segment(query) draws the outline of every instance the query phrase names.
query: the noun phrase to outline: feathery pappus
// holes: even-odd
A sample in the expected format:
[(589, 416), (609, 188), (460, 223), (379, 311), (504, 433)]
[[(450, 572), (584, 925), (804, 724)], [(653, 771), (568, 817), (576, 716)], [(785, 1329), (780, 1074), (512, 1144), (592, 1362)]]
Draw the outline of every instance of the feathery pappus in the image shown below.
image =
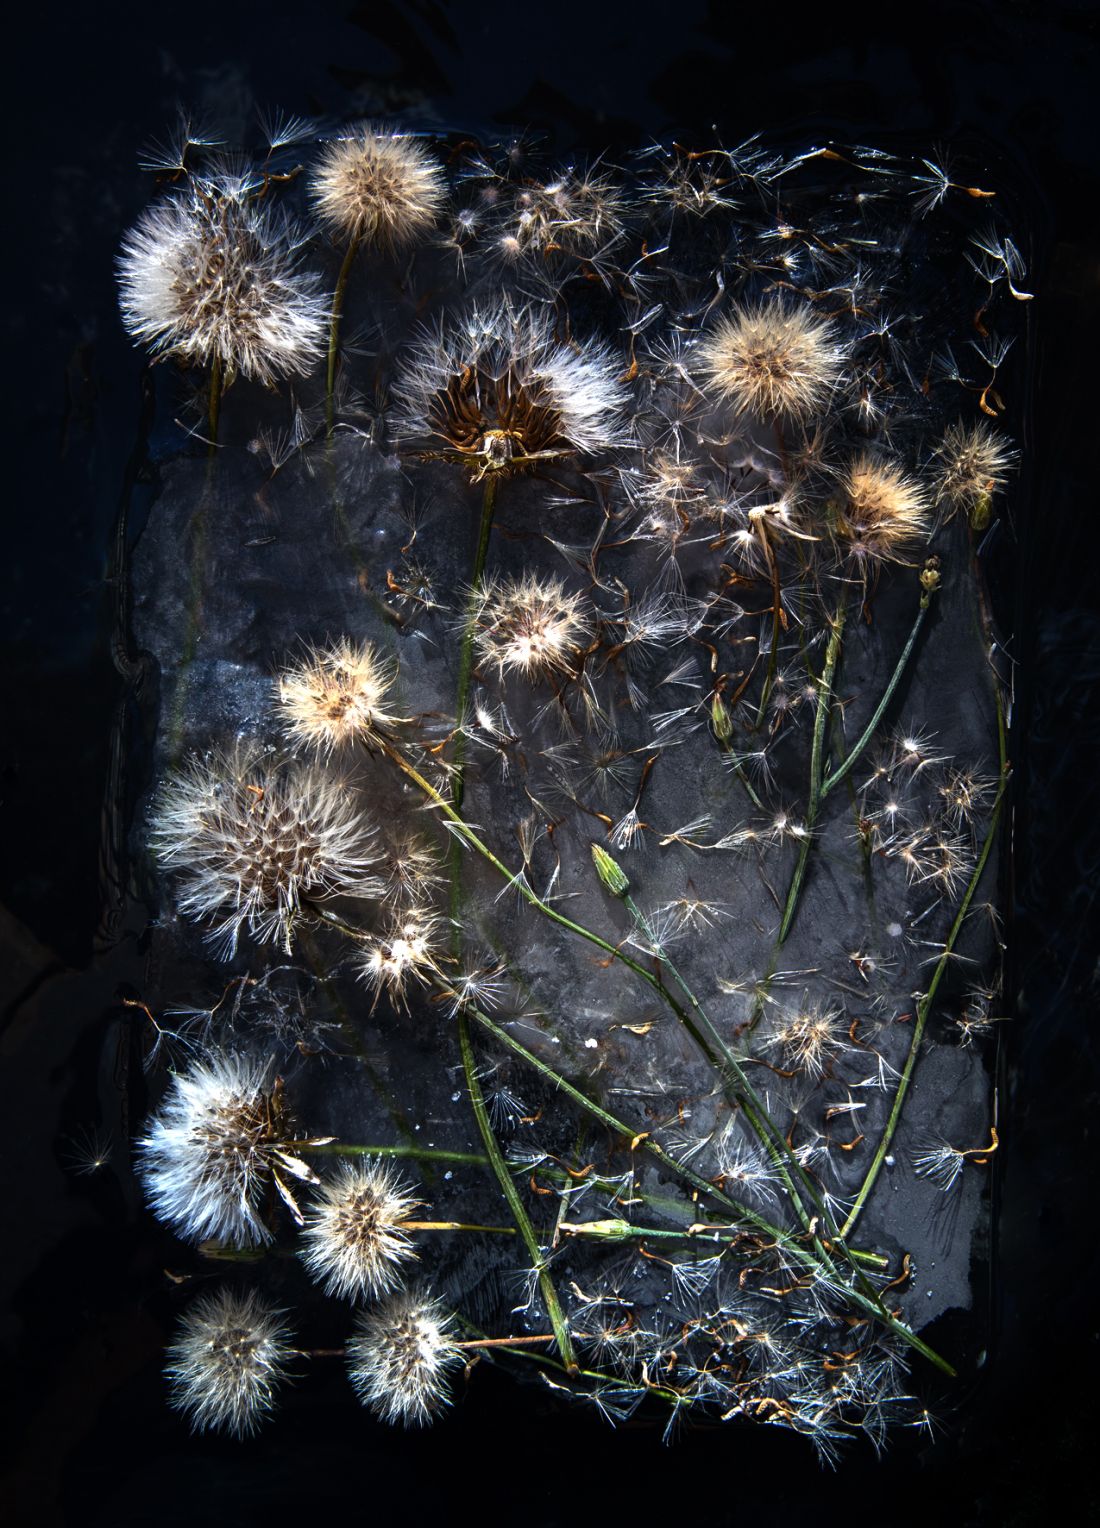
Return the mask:
[(227, 176), (193, 180), (147, 208), (126, 236), (118, 262), (121, 314), (127, 331), (161, 358), (171, 358), (187, 365), (219, 365), (226, 381), (236, 374), (270, 384), (287, 375), (307, 373), (322, 354), (329, 310), (317, 275), (301, 268), (299, 235), (287, 218), (256, 200), (256, 187), (246, 178)]

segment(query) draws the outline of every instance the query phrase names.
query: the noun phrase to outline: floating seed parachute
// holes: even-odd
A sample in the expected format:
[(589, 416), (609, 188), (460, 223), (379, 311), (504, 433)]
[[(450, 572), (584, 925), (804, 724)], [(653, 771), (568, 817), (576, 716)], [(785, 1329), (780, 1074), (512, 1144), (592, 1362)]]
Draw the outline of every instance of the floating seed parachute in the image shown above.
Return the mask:
[[(1019, 254), (990, 206), (938, 166), (865, 149), (649, 148), (620, 168), (542, 168), (523, 146), (417, 142), (371, 135), (272, 148), (252, 181), (300, 215), (345, 173), (371, 179), (371, 232), (330, 212), (302, 259), (330, 289), (328, 366), (283, 393), (247, 387), (277, 366), (192, 373), (194, 417), (217, 443), (161, 453), (160, 486), (133, 563), (134, 637), (158, 677), (153, 786), (133, 839), (157, 906), (155, 985), (137, 1007), (161, 1091), (142, 1147), (151, 1207), (184, 1235), (296, 1254), (250, 1261), (247, 1321), (275, 1356), (206, 1392), (195, 1344), (230, 1305), (188, 1314), (172, 1354), (179, 1401), (198, 1424), (248, 1430), (283, 1380), (277, 1302), (305, 1335), (321, 1300), (347, 1300), (347, 1360), (354, 1391), (381, 1418), (427, 1422), (461, 1389), (462, 1358), (514, 1364), (616, 1420), (643, 1406), (767, 1423), (805, 1434), (828, 1457), (860, 1430), (874, 1440), (927, 1417), (929, 1387), (972, 1360), (928, 1329), (946, 1310), (971, 1308), (997, 1134), (987, 1052), (998, 1015), (997, 845), (1008, 777), (1006, 695), (981, 583), (980, 540), (1012, 488), (1004, 366), (1024, 292)], [(249, 1119), (221, 1149), (186, 1101), (230, 1085)], [(384, 200), (394, 175), (423, 192), (416, 223)], [(184, 198), (213, 175), (199, 147), (183, 155)]]

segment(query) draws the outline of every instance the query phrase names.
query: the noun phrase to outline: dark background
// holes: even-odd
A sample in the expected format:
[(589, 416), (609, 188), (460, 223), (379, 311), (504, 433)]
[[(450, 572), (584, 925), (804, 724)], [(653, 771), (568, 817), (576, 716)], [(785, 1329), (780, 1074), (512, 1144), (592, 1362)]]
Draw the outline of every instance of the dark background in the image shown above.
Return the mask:
[[(49, 7), (5, 41), (9, 64), (5, 335), (8, 569), (0, 627), (7, 714), (0, 754), (1, 1146), (5, 1251), (0, 1260), (1, 1385), (16, 1415), (0, 1504), (5, 1523), (102, 1525), (279, 1522), (306, 1516), (420, 1524), (459, 1514), (540, 1524), (696, 1519), (718, 1524), (805, 1511), (813, 1522), (1040, 1523), (1067, 1484), (1081, 1522), (1097, 1515), (1089, 1405), (1100, 1355), (1090, 1121), (1098, 1098), (1096, 901), (1100, 887), (1100, 609), (1097, 598), (1097, 358), (1100, 353), (1100, 180), (1095, 134), (1098, 10), (1091, 4), (937, 4), (872, 12), (830, 7), (804, 17), (772, 7), (679, 0), (674, 4), (323, 4)], [(698, 1427), (664, 1448), (648, 1424), (611, 1429), (483, 1366), (465, 1403), (427, 1434), (377, 1428), (331, 1383), (309, 1380), (286, 1413), (247, 1446), (192, 1438), (163, 1404), (160, 1325), (144, 1294), (171, 1253), (133, 1193), (122, 1138), (102, 1174), (63, 1172), (84, 1131), (119, 1113), (118, 950), (134, 933), (118, 922), (114, 863), (100, 851), (119, 797), (108, 745), (121, 689), (112, 642), (119, 592), (110, 574), (116, 515), (130, 488), (147, 381), (116, 316), (112, 258), (152, 190), (136, 163), (139, 147), (171, 125), (177, 103), (211, 107), (233, 122), (253, 102), (305, 115), (381, 116), (490, 133), (511, 125), (549, 130), (562, 154), (721, 134), (729, 145), (760, 129), (974, 155), (1015, 191), (1011, 217), (1037, 297), (1007, 373), (1012, 428), (1027, 456), (989, 566), (1015, 666), (1013, 880), (1006, 888), (1010, 956), (992, 1341), (982, 1380), (932, 1444), (905, 1437), (881, 1462), (857, 1446), (830, 1475), (799, 1440), (766, 1428)]]

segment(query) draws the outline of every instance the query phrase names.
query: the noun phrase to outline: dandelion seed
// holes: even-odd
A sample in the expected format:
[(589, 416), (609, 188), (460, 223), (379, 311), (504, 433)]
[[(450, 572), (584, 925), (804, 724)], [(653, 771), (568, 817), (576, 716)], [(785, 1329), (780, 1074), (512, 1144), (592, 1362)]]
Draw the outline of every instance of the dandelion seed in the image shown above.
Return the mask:
[(886, 561), (902, 562), (913, 551), (915, 543), (927, 535), (927, 495), (923, 487), (904, 474), (895, 463), (864, 454), (851, 464), (842, 482), (840, 509), (837, 520), (837, 532), (855, 562), (864, 566)]
[(355, 1334), (348, 1345), (349, 1376), (362, 1402), (385, 1421), (413, 1426), (428, 1423), (450, 1402), (445, 1388), (449, 1373), (461, 1364), (461, 1352), (451, 1335), (451, 1320), (440, 1304), (422, 1292), (404, 1291), (358, 1317)]
[(228, 177), (191, 181), (187, 188), (149, 207), (126, 237), (118, 263), (121, 312), (126, 329), (155, 353), (191, 365), (219, 365), (226, 379), (237, 373), (270, 385), (281, 376), (307, 373), (323, 351), (327, 306), (315, 275), (301, 270), (297, 250), (300, 241), (290, 224), (254, 200), (252, 187)]
[(841, 381), (846, 353), (831, 322), (816, 317), (808, 307), (793, 307), (778, 301), (765, 302), (726, 315), (700, 343), (697, 360), (700, 375), (719, 397), (730, 400), (738, 413), (748, 413), (768, 419), (803, 419), (821, 410)]
[(628, 440), (622, 416), (627, 393), (618, 379), (624, 367), (600, 346), (572, 347), (556, 341), (545, 318), (502, 305), (473, 311), (464, 319), (427, 336), (412, 352), (394, 386), (396, 429), (405, 437), (438, 442), (443, 457), (465, 463), (477, 480), (488, 474), (521, 470), (542, 458), (601, 453)]
[(949, 820), (958, 827), (968, 825), (983, 811), (994, 791), (996, 783), (992, 778), (980, 776), (969, 770), (949, 769), (937, 792), (944, 801)]
[(151, 839), (163, 865), (179, 874), (179, 910), (190, 919), (215, 922), (208, 937), (224, 959), (233, 958), (242, 930), (261, 942), (278, 940), (289, 953), (294, 925), (305, 897), (321, 898), (336, 894), (374, 896), (382, 888), (370, 873), (376, 861), (372, 829), (366, 825), (347, 786), (318, 768), (267, 754), (255, 743), (243, 743), (229, 753), (196, 760), (166, 782), (155, 808)]
[(295, 1152), (318, 1141), (293, 1137), (280, 1081), (271, 1082), (271, 1064), (222, 1054), (175, 1076), (158, 1113), (137, 1145), (140, 1172), (155, 1215), (191, 1241), (210, 1239), (237, 1248), (270, 1241), (272, 1233), (259, 1213), (269, 1185), (273, 1184), (296, 1219), (302, 1219), (286, 1180), (319, 1181)]
[(369, 129), (326, 145), (312, 178), (312, 198), (320, 219), (345, 240), (356, 241), (394, 253), (420, 240), (435, 225), (447, 193), (442, 169), (419, 143), (409, 137)]
[(771, 1032), (771, 1043), (778, 1047), (788, 1064), (812, 1077), (822, 1077), (828, 1062), (842, 1050), (846, 1031), (843, 1014), (838, 1010), (826, 1010), (816, 1005), (808, 1005), (792, 1014), (784, 1013), (778, 1019)]
[(519, 580), (494, 580), (487, 583), (480, 595), (475, 620), (474, 643), (479, 662), (495, 668), (500, 678), (514, 672), (529, 680), (552, 673), (567, 673), (590, 638), (589, 619), (578, 594), (569, 594), (561, 582), (529, 574)]
[(396, 672), (396, 665), (382, 658), (370, 642), (355, 643), (346, 637), (323, 648), (308, 648), (305, 659), (284, 669), (277, 681), (277, 694), (287, 731), (293, 741), (302, 743), (321, 753), (330, 753), (355, 741), (374, 744), (404, 720), (393, 712), (388, 698)]
[(195, 1430), (218, 1429), (240, 1438), (254, 1433), (262, 1419), (272, 1411), (276, 1393), (294, 1353), (281, 1311), (269, 1308), (253, 1290), (241, 1296), (226, 1288), (198, 1298), (184, 1315), (176, 1341), (167, 1351), (171, 1406), (188, 1415)]
[(384, 989), (388, 992), (392, 1001), (400, 1007), (405, 1007), (407, 990), (410, 979), (424, 984), (441, 971), (438, 962), (442, 952), (439, 940), (440, 920), (429, 909), (412, 907), (401, 914), (386, 933), (365, 942), (360, 970), (361, 978), (374, 988), (375, 1004)]
[(61, 1153), (65, 1166), (76, 1176), (95, 1176), (110, 1168), (114, 1145), (112, 1136), (96, 1127), (83, 1127), (67, 1141)]
[(562, 254), (578, 259), (592, 259), (618, 242), (623, 237), (625, 204), (623, 193), (607, 175), (595, 173), (580, 174), (568, 170), (545, 184), (525, 184), (516, 194), (498, 239), (498, 252), (508, 261), (534, 256), (542, 260)]
[(302, 1257), (311, 1276), (321, 1282), (327, 1294), (346, 1299), (371, 1298), (398, 1285), (401, 1267), (417, 1256), (403, 1225), (421, 1204), (387, 1166), (377, 1163), (355, 1164), (343, 1161), (336, 1177), (325, 1182), (307, 1212), (304, 1235), (306, 1249)]
[(943, 1192), (949, 1192), (960, 1179), (966, 1160), (965, 1154), (948, 1143), (942, 1142), (927, 1147), (913, 1154), (911, 1160), (916, 1175), (928, 1179)]

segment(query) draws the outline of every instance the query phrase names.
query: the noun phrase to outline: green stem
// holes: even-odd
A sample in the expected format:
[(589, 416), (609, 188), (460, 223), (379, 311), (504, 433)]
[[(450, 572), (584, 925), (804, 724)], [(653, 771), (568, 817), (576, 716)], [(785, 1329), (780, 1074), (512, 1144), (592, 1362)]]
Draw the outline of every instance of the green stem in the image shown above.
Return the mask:
[(216, 456), (220, 415), (220, 406), (223, 387), (223, 375), (221, 358), (216, 350), (212, 359), (208, 387), (208, 410), (207, 415), (208, 437), (208, 455), (212, 457)]
[(327, 439), (332, 440), (334, 426), (334, 393), (339, 336), (346, 286), (354, 259), (359, 247), (360, 240), (357, 234), (351, 240), (345, 253), (334, 292), (330, 317), (326, 388), (326, 417)]
[(823, 798), (848, 775), (870, 742), (898, 686), (915, 646), (929, 608), (930, 598), (926, 592), (922, 598), (908, 638), (891, 677), (869, 722), (856, 744), (840, 766), (823, 779), (820, 794)]
[(456, 810), (460, 812), (464, 796), (466, 740), (464, 728), (465, 715), (471, 681), (476, 617), (480, 602), (481, 582), (486, 564), (495, 508), (497, 476), (491, 473), (485, 480), (479, 529), (479, 536), (461, 643), (456, 701), (456, 733), (453, 763), (454, 769), (453, 803)]
[[(559, 1352), (569, 1373), (578, 1368), (566, 1318), (531, 1222), (494, 1133), (478, 1077), (467, 1012), (459, 1010), (457, 1026), (464, 1076), (471, 1105), (488, 1159), (500, 1185), (537, 1277)], [(488, 476), (484, 490), (478, 540), (460, 653), (456, 708), (457, 733), (453, 763), (453, 791), (455, 806), (451, 806), (395, 747), (385, 745), (387, 753), (456, 825), (466, 826), (459, 814), (465, 786), (465, 737), (463, 726), (472, 670), (473, 645), (480, 586), (487, 558), (496, 499), (496, 478)], [(451, 910), (456, 955), (460, 954), (461, 846), (456, 838), (451, 844)], [(468, 828), (463, 835), (489, 853)]]
[(857, 1221), (871, 1193), (889, 1150), (901, 1116), (903, 1106), (912, 1078), (931, 1007), (988, 860), (995, 837), (1007, 782), (1006, 766), (1002, 766), (1002, 774), (983, 847), (938, 961), (928, 990), (918, 1004), (910, 1046), (883, 1135), (841, 1233), (845, 1237)]
[(778, 561), (769, 534), (765, 519), (760, 518), (760, 533), (771, 575), (773, 605), (771, 642), (765, 679), (755, 721), (756, 731), (761, 726), (776, 676), (782, 603), (782, 595)]
[(390, 1146), (359, 1144), (349, 1144), (337, 1142), (296, 1148), (304, 1155), (366, 1156), (393, 1159), (409, 1158), (417, 1160), (447, 1162), (464, 1165), (489, 1166), (489, 1158), (479, 1153), (461, 1152), (407, 1145)]
[(663, 993), (662, 985), (654, 975), (615, 946), (585, 927), (562, 915), (533, 892), (523, 877), (514, 875), (488, 847), (446, 799), (396, 747), (383, 740), (381, 747), (386, 755), (410, 778), (455, 828), (459, 837), (478, 852), (529, 904), (553, 922), (593, 944), (611, 957), (620, 961), (658, 991)]
[(501, 1187), (518, 1230), (524, 1242), (533, 1267), (537, 1272), (540, 1288), (557, 1344), (567, 1370), (575, 1372), (577, 1365), (567, 1322), (528, 1215), (491, 1127), (475, 1065), (467, 1015), (463, 1010), (458, 1017), (458, 1033), (464, 1071), (474, 1115), (491, 1165)]
[(675, 1174), (696, 1191), (768, 1235), (796, 1261), (820, 1276), (842, 1297), (885, 1325), (901, 1339), (950, 1377), (956, 1377), (954, 1368), (884, 1307), (880, 1301), (838, 1280), (836, 1268), (815, 1238), (815, 1251), (799, 1246), (791, 1233), (773, 1225), (762, 1216), (735, 1201), (685, 1164), (672, 1157), (644, 1131), (637, 1131), (611, 1114), (556, 1072), (481, 1010), (470, 1005), (468, 1012), (486, 1030), (574, 1101), (577, 1105), (618, 1135), (629, 1138), (636, 1149), (642, 1149), (665, 1170)]
[(825, 753), (825, 733), (831, 706), (833, 683), (841, 649), (843, 632), (846, 619), (846, 606), (841, 605), (831, 626), (822, 678), (817, 682), (818, 698), (812, 741), (809, 798), (799, 854), (790, 886), (776, 943), (779, 947), (785, 942), (794, 920), (805, 875), (813, 834), (822, 797), (822, 781)]

